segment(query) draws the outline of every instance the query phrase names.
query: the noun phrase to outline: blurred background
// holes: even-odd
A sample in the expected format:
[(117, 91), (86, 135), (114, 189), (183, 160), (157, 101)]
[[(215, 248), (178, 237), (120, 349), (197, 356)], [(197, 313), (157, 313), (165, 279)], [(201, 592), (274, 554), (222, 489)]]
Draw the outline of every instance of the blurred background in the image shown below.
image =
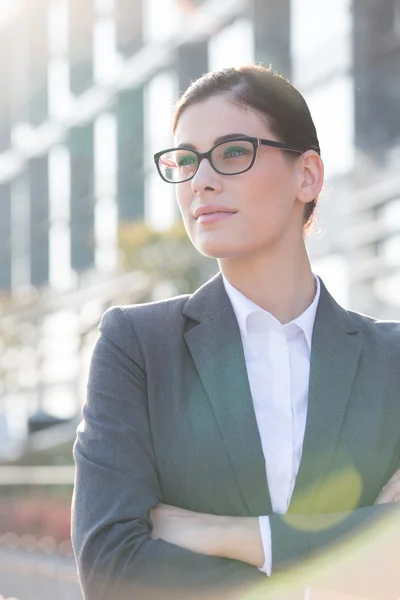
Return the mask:
[(141, 302), (193, 291), (217, 271), (216, 262), (199, 256), (186, 239), (175, 202), (173, 187), (163, 183), (154, 167), (152, 153), (170, 145), (172, 105), (190, 81), (215, 68), (258, 61), (285, 75), (305, 96), (316, 124), (326, 168), (326, 188), (319, 206), (317, 228), (307, 241), (314, 271), (321, 275), (331, 293), (345, 307), (386, 319), (400, 319), (400, 0), (107, 0), (0, 0), (0, 594), (31, 600), (80, 598), (69, 540), (69, 516), (73, 479), (72, 446), (85, 392), (88, 366), (101, 315), (110, 305)]

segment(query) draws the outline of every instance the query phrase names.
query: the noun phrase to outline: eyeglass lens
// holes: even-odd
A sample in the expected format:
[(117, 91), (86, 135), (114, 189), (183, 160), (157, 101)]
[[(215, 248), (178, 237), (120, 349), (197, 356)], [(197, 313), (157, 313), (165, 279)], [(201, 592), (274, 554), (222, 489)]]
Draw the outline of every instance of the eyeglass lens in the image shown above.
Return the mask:
[[(254, 147), (251, 142), (245, 140), (241, 141), (230, 141), (220, 144), (212, 150), (211, 161), (213, 165), (220, 173), (229, 175), (238, 174), (248, 169), (251, 164), (254, 157)], [(194, 176), (198, 166), (198, 158), (195, 152), (184, 149), (175, 149), (161, 155), (158, 162), (161, 172), (165, 179), (170, 182), (177, 183), (187, 180)]]

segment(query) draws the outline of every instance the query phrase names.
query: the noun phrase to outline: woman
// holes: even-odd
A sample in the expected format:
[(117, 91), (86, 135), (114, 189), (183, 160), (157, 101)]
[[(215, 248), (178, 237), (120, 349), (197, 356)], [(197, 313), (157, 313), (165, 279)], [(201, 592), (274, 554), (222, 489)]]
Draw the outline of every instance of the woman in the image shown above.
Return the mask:
[(174, 147), (154, 155), (160, 177), (176, 186), (176, 196), (188, 236), (200, 254), (217, 259), (220, 272), (191, 296), (182, 296), (151, 304), (110, 308), (103, 316), (91, 364), (86, 403), (74, 450), (77, 470), (73, 509), (73, 542), (86, 599), (192, 597), (199, 591), (233, 590), (265, 581), (276, 572), (313, 554), (388, 509), (374, 504), (398, 500), (400, 456), (399, 399), (400, 323), (380, 321), (340, 308), (311, 268), (303, 237), (311, 225), (323, 181), (323, 165), (314, 124), (304, 98), (285, 79), (258, 65), (211, 72), (193, 83), (177, 104), (173, 125)]

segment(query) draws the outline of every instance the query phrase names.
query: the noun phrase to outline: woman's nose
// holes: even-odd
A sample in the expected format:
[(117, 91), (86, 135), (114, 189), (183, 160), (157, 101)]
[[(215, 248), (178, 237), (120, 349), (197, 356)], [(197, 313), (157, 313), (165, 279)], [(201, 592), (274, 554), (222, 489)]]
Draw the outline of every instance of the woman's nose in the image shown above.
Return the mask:
[(204, 158), (201, 162), (196, 173), (192, 179), (192, 188), (195, 193), (200, 193), (207, 190), (218, 191), (221, 189), (221, 185), (222, 183), (220, 175), (214, 170), (210, 163), (208, 159)]

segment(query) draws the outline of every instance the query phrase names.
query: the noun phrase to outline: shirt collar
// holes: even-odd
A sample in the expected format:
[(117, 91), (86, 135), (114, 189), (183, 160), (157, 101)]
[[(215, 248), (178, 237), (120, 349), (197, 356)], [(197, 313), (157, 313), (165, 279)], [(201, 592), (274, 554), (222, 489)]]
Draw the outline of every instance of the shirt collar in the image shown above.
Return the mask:
[[(225, 289), (233, 308), (242, 334), (247, 335), (247, 319), (250, 314), (260, 311), (269, 315), (275, 320), (275, 317), (260, 307), (237, 290), (222, 274)], [(286, 325), (295, 324), (303, 331), (307, 341), (310, 352), (311, 350), (312, 336), (316, 313), (320, 297), (321, 289), (319, 277), (313, 273), (317, 288), (315, 297), (311, 305), (299, 316)]]

